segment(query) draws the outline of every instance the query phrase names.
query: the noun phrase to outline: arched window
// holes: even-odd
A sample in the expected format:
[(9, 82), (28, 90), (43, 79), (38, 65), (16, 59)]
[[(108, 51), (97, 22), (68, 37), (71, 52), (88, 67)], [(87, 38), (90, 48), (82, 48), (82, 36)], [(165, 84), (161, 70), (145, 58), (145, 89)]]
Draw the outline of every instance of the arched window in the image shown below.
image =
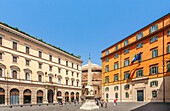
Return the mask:
[(109, 94), (107, 92), (106, 97), (107, 98), (109, 98)]
[(71, 92), (71, 102), (75, 101), (74, 100), (74, 92)]
[(37, 93), (37, 103), (43, 103), (43, 91), (42, 90), (38, 90)]
[(2, 77), (2, 69), (0, 67), (0, 77)]
[(106, 86), (105, 91), (109, 91), (109, 87), (107, 87)]
[(12, 72), (12, 77), (13, 79), (17, 79), (17, 71), (15, 70), (13, 71)]
[(10, 104), (19, 104), (19, 90), (17, 89), (12, 89), (10, 92)]
[(57, 97), (63, 96), (62, 95), (61, 91), (58, 91), (57, 93)]
[(38, 75), (38, 81), (41, 82), (42, 82), (42, 75)]
[(52, 77), (49, 77), (49, 82), (52, 83)]
[(30, 80), (30, 74), (27, 72), (25, 75), (25, 80)]
[(115, 93), (115, 98), (118, 98), (118, 93)]
[(72, 87), (74, 85), (74, 81), (72, 79)]
[(126, 98), (129, 98), (129, 93), (127, 91), (125, 94)]
[(24, 97), (24, 104), (31, 103), (31, 91), (29, 89), (25, 89), (27, 90), (24, 90), (24, 95), (23, 93)]
[(5, 90), (2, 88), (0, 88), (0, 104), (5, 104)]
[(65, 102), (68, 102), (69, 100), (69, 93), (67, 91), (65, 94)]
[(68, 80), (66, 78), (66, 85), (68, 85)]
[(58, 78), (58, 84), (61, 84), (61, 78)]

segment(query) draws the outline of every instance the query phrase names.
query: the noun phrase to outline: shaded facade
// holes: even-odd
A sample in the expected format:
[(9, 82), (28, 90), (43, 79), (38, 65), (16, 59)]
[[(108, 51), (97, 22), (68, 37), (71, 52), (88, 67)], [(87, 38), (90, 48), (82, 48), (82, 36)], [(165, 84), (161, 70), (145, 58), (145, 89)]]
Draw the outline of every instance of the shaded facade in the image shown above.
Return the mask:
[[(94, 89), (94, 92), (93, 93), (95, 97), (93, 98), (101, 98), (102, 94), (102, 86), (101, 88), (102, 80), (102, 70), (101, 66), (100, 66), (96, 64), (91, 64), (91, 66), (92, 72), (91, 70), (92, 76), (92, 85)], [(88, 64), (87, 64), (83, 66), (82, 67), (82, 98), (84, 99), (86, 95), (87, 95), (85, 90), (85, 86), (87, 86), (88, 80)]]
[(82, 90), (81, 83), (81, 64), (83, 61), (77, 57), (64, 51), (58, 49), (32, 37), (22, 32), (16, 30), (1, 23), (0, 24), (0, 104), (25, 104), (48, 103), (55, 103), (58, 101), (71, 101), (71, 96), (77, 98), (79, 101)]
[[(169, 87), (170, 81), (170, 14), (168, 14), (148, 25), (115, 44), (106, 49), (102, 51), (102, 58), (101, 56), (102, 64), (102, 92), (103, 90), (102, 97), (103, 99), (107, 99), (112, 102), (114, 99), (118, 99), (118, 101), (128, 101), (126, 102), (133, 101), (143, 101), (147, 102), (151, 101), (160, 102), (170, 102), (170, 85)], [(130, 67), (130, 64), (136, 54), (138, 54), (141, 53), (141, 59), (135, 61)]]

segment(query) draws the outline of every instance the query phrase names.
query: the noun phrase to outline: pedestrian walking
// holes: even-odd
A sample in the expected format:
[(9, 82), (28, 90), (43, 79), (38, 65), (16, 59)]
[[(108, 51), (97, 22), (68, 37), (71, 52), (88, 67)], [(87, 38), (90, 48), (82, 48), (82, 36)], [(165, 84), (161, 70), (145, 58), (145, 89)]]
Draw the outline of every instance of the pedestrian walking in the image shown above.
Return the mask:
[(118, 106), (117, 105), (117, 99), (115, 99), (114, 102), (114, 107)]
[(76, 106), (76, 100), (74, 100), (74, 106)]
[(103, 107), (103, 105), (104, 103), (102, 99), (101, 104), (102, 109)]
[(105, 108), (107, 108), (107, 99), (105, 102)]

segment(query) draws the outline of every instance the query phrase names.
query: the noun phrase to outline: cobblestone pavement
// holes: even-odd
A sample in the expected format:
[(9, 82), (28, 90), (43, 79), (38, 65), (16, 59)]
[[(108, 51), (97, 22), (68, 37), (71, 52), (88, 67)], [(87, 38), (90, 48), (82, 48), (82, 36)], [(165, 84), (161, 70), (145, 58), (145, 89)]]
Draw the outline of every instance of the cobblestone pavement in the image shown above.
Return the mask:
[[(98, 109), (98, 110), (99, 111), (131, 111), (129, 110), (136, 111), (170, 111), (170, 103), (152, 103), (136, 102), (124, 102), (122, 103), (118, 103), (118, 106), (117, 107), (113, 107), (113, 103), (108, 103), (107, 108), (102, 108)], [(52, 104), (50, 105), (35, 106), (29, 107), (31, 106), (25, 106), (21, 107), (19, 106), (11, 108), (7, 107), (0, 107), (0, 111), (85, 111), (79, 109), (82, 105), (83, 104), (79, 104), (76, 106), (75, 107), (72, 103), (71, 105), (69, 104), (61, 106), (57, 105), (59, 104), (53, 105)], [(93, 111), (97, 111), (97, 110), (93, 110)]]

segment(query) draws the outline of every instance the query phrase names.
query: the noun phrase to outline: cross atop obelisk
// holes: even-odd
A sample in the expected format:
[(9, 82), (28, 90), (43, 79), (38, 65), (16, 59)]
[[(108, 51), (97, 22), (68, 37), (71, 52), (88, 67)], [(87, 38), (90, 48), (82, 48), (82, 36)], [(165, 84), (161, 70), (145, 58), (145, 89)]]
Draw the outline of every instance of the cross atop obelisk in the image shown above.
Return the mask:
[(92, 86), (92, 81), (91, 68), (91, 59), (90, 61), (91, 57), (90, 59), (90, 54), (89, 52), (89, 56), (88, 67), (88, 86)]

